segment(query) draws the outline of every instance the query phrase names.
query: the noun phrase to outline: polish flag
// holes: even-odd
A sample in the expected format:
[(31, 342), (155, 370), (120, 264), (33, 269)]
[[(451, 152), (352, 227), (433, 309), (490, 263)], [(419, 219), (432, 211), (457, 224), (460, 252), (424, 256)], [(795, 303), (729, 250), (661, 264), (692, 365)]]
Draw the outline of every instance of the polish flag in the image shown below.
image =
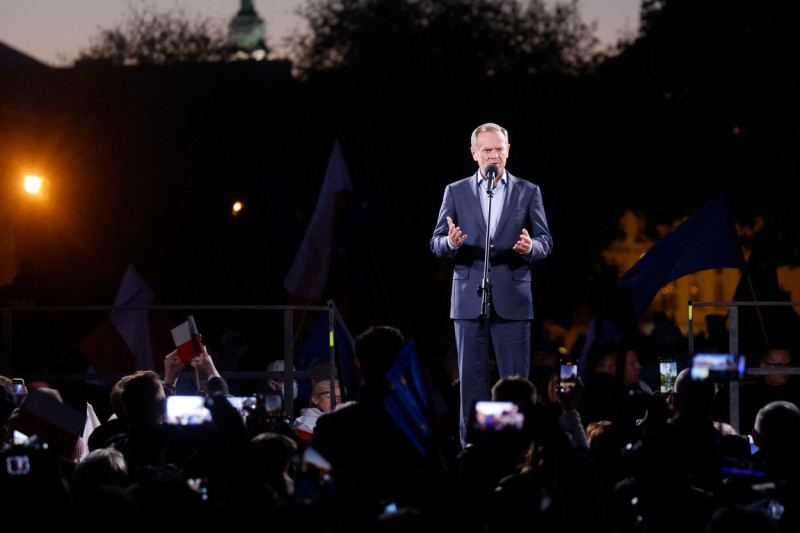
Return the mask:
[(284, 281), (284, 288), (299, 300), (305, 299), (307, 306), (309, 301), (321, 299), (327, 279), (334, 231), (349, 194), (352, 190), (352, 185), (339, 142), (336, 138), (331, 154), (313, 215), (290, 269)]
[(172, 336), (180, 358), (184, 364), (190, 361), (201, 353), (202, 350), (197, 329), (194, 320), (193, 316), (188, 316), (188, 320), (171, 329)]
[[(115, 309), (78, 343), (78, 348), (91, 365), (88, 372), (107, 373), (131, 373), (137, 370), (153, 370), (163, 373), (163, 359), (172, 349), (168, 334), (175, 321), (168, 312), (143, 309)], [(154, 293), (133, 265), (129, 265), (122, 280), (114, 303), (114, 307), (135, 306), (148, 306), (154, 303)], [(107, 379), (106, 384), (110, 387), (117, 379)]]

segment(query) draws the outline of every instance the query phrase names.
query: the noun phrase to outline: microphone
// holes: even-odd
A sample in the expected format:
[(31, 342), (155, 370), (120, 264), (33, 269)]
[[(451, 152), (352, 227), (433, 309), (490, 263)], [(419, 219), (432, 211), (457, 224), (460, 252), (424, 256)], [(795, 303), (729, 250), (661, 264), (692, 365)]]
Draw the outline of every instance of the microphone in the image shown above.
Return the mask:
[(495, 181), (498, 171), (498, 166), (494, 164), (490, 164), (485, 167), (485, 172), (487, 180), (487, 189), (492, 190), (495, 188)]

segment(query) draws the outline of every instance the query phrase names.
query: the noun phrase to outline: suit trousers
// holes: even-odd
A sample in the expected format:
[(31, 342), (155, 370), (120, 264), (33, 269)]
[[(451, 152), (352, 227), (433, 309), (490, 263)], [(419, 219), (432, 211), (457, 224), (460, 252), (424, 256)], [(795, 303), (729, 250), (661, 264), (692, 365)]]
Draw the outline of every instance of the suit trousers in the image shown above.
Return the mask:
[(487, 336), (490, 340), (499, 378), (517, 375), (529, 379), (530, 364), (531, 320), (508, 320), (498, 317), (493, 313), (489, 321), (488, 336), (485, 318), (469, 319), (454, 319), (454, 327), (459, 369), (461, 402), (460, 423), (460, 436), (462, 447), (468, 445), (467, 432), (474, 404), (477, 400), (489, 400), (494, 383), (490, 383), (489, 359), (491, 354), (487, 350)]

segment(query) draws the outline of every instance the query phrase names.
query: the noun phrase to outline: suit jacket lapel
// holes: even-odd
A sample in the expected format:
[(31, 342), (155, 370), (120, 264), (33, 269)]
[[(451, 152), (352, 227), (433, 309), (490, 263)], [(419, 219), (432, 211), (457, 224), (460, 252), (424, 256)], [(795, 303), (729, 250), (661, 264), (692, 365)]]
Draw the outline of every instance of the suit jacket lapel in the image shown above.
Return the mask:
[(514, 188), (516, 184), (516, 179), (506, 170), (506, 188), (503, 209), (498, 220), (497, 227), (493, 233), (496, 236), (501, 235), (504, 230), (509, 218), (507, 214), (513, 212), (517, 198), (514, 195)]
[[(482, 239), (478, 242), (483, 242), (485, 239), (486, 221), (484, 215), (481, 201), (479, 194), (483, 191), (477, 186), (478, 174), (477, 171), (474, 176), (469, 180), (469, 204), (468, 209), (471, 214), (471, 221), (475, 228), (480, 232), (475, 234)], [(462, 228), (467, 226), (461, 224)]]

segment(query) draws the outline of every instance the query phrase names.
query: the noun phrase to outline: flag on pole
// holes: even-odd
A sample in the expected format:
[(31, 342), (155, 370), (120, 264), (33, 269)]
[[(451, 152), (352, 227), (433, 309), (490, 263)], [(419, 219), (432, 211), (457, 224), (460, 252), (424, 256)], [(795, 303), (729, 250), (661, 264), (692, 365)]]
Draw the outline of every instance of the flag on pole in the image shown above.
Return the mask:
[(382, 403), (393, 419), (415, 446), (421, 455), (426, 455), (428, 451), (428, 446), (426, 442), (433, 433), (433, 427), (429, 417), (429, 398), (423, 370), (419, 360), (414, 340), (407, 343), (400, 351), (395, 362), (385, 376), (386, 381), (389, 387), (389, 393)]
[[(698, 271), (717, 268), (737, 268), (746, 274), (747, 266), (733, 215), (725, 188), (717, 195), (650, 248), (619, 280), (621, 285), (630, 289), (634, 298), (636, 316), (640, 317), (646, 310), (659, 290), (670, 282)], [(605, 340), (614, 336), (615, 328), (605, 321), (601, 338)]]
[[(168, 314), (142, 309), (113, 309), (111, 313), (82, 339), (78, 344), (78, 348), (91, 365), (89, 371), (95, 371), (99, 373), (130, 373), (137, 370), (150, 370), (163, 371), (163, 357), (172, 350), (164, 340), (164, 335), (169, 333), (169, 329), (174, 323)], [(154, 294), (132, 263), (127, 268), (114, 302), (114, 307), (135, 306), (150, 306), (154, 300)], [(110, 386), (116, 380), (112, 379), (105, 382)]]
[(347, 195), (352, 189), (351, 180), (345, 164), (338, 138), (334, 143), (324, 179), (313, 215), (284, 283), (284, 288), (292, 295), (310, 300), (320, 300), (327, 279), (330, 260), (330, 251), (335, 227)]

